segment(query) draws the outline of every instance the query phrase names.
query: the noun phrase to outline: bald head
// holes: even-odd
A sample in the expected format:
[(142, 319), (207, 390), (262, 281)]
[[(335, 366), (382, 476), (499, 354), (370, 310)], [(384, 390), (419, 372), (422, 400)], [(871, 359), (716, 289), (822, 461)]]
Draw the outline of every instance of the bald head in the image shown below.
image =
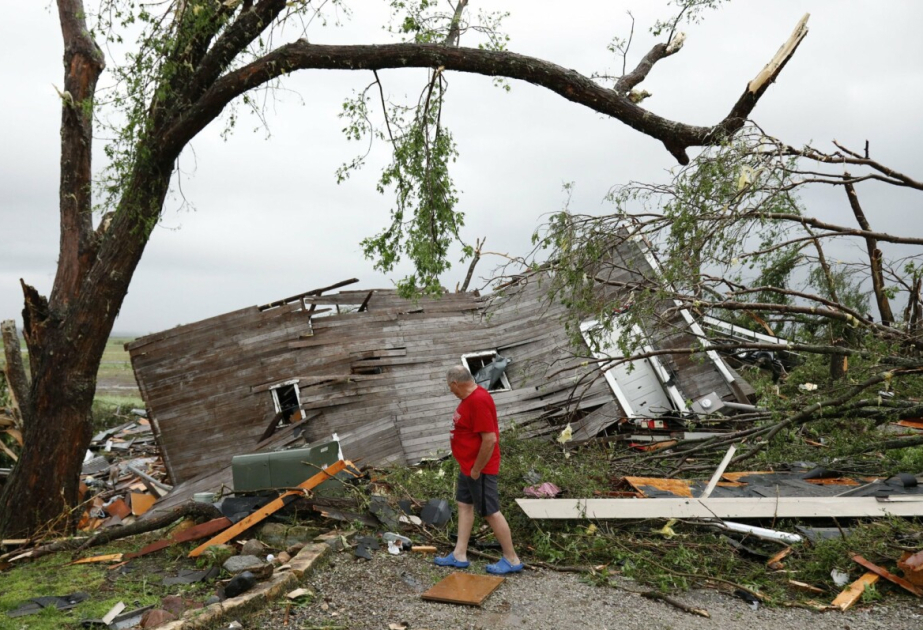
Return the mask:
[(465, 398), (478, 388), (470, 372), (466, 367), (459, 365), (449, 369), (446, 376), (447, 384), (451, 392), (458, 398), (463, 400)]
[(470, 372), (465, 366), (457, 365), (449, 369), (446, 376), (447, 383), (466, 383), (474, 381), (473, 377)]

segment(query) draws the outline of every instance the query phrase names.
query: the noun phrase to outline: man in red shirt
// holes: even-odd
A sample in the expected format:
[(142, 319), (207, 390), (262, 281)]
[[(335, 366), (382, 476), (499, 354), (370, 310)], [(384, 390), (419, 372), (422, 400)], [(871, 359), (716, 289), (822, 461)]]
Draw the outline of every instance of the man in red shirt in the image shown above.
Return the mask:
[(486, 567), (489, 573), (504, 574), (522, 571), (523, 565), (514, 549), (509, 526), (499, 509), (497, 478), (500, 463), (499, 430), (496, 409), (493, 399), (485, 389), (477, 385), (465, 366), (455, 366), (447, 372), (447, 383), (450, 390), (460, 401), (453, 418), (453, 428), (450, 434), (452, 453), (460, 467), (456, 496), (458, 508), (458, 532), (456, 546), (452, 553), (435, 559), (436, 565), (464, 568), (471, 564), (467, 559), (467, 549), (476, 511), (489, 524), (502, 548), (503, 556), (499, 561)]

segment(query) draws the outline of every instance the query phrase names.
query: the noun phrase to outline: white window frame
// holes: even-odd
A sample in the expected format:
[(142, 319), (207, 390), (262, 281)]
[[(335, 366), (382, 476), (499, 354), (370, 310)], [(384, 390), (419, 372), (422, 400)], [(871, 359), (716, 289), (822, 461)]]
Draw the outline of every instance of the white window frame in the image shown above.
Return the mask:
[[(482, 358), (489, 355), (493, 358), (491, 360), (501, 357), (497, 350), (484, 350), (482, 351), (468, 353), (461, 355), (462, 364), (471, 371), (468, 361), (469, 358)], [(500, 383), (501, 387), (493, 390), (487, 390), (491, 393), (495, 393), (513, 391), (505, 371), (501, 376)], [(474, 372), (472, 372), (472, 376), (474, 376)]]
[(270, 388), (274, 407), (276, 413), (280, 413), (282, 410), (278, 392), (277, 390), (283, 387), (291, 385), (295, 387), (294, 388), (299, 411), (301, 409), (300, 390), (298, 386), (300, 379), (295, 379), (277, 384)]

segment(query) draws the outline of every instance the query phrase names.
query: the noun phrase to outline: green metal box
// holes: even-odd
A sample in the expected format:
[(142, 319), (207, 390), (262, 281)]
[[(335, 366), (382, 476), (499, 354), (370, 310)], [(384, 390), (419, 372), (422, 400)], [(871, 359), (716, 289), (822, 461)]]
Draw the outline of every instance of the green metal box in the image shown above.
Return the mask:
[[(339, 459), (339, 442), (330, 441), (305, 448), (274, 452), (239, 455), (232, 458), (233, 485), (235, 492), (248, 492), (276, 488), (294, 488)], [(343, 484), (337, 480), (329, 480), (318, 486), (317, 491), (321, 494), (329, 493)]]

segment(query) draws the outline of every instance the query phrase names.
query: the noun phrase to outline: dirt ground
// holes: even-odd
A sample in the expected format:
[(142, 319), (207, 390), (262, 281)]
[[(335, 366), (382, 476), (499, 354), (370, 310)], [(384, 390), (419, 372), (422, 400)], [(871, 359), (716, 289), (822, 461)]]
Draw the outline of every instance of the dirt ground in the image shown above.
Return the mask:
[[(333, 628), (355, 630), (387, 630), (390, 624), (406, 625), (407, 630), (492, 630), (520, 628), (600, 630), (627, 629), (662, 630), (696, 629), (761, 630), (861, 630), (879, 628), (906, 630), (923, 628), (923, 603), (883, 586), (884, 600), (873, 605), (863, 605), (844, 613), (761, 606), (755, 609), (742, 600), (711, 590), (692, 591), (676, 595), (683, 602), (708, 611), (710, 619), (698, 617), (631, 592), (644, 589), (626, 579), (618, 588), (597, 587), (582, 581), (579, 575), (535, 570), (509, 577), (480, 608), (423, 601), (419, 595), (454, 570), (431, 565), (432, 557), (407, 554), (395, 557), (378, 550), (371, 561), (357, 559), (347, 552), (334, 554), (330, 563), (316, 572), (305, 585), (316, 593), (313, 602), (293, 605), (285, 626), (285, 603), (277, 603), (247, 619), (239, 619), (244, 628)], [(477, 561), (468, 571), (483, 575), (485, 561)]]

